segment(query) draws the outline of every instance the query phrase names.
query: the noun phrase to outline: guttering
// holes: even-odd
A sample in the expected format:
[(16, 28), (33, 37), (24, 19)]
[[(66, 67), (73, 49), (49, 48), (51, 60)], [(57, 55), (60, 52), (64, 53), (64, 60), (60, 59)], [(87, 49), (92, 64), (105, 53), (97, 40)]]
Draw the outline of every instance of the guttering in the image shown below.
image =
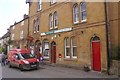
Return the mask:
[(107, 71), (109, 75), (110, 63), (110, 52), (109, 47), (110, 49), (109, 40), (109, 30), (108, 32), (109, 27), (108, 16), (107, 9), (107, 5), (106, 0), (105, 0), (104, 4), (105, 8), (104, 11), (105, 9), (105, 16), (106, 28), (106, 41), (107, 53)]

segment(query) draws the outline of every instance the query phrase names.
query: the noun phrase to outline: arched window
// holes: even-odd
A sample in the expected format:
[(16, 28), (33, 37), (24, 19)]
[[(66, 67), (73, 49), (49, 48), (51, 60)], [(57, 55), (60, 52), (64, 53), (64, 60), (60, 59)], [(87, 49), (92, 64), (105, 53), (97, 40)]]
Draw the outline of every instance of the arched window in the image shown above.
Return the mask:
[(78, 23), (79, 21), (79, 13), (78, 8), (78, 4), (75, 4), (73, 8), (73, 14), (74, 24)]
[(77, 58), (77, 41), (76, 37), (71, 37), (71, 52), (72, 58)]
[(33, 30), (35, 34), (36, 32), (36, 20), (34, 20), (33, 23)]
[(81, 2), (80, 6), (81, 12), (81, 22), (82, 22), (86, 21), (87, 17), (86, 12), (86, 2)]
[(51, 13), (49, 16), (49, 23), (50, 29), (53, 29), (53, 15)]
[(69, 38), (67, 36), (64, 40), (65, 50), (65, 58), (70, 58), (70, 45)]
[(34, 33), (39, 32), (39, 19), (38, 18), (34, 20), (33, 23), (33, 27)]
[(37, 23), (36, 27), (36, 31), (39, 32), (39, 19), (37, 17), (36, 25)]
[(58, 28), (58, 16), (57, 12), (54, 12), (54, 28)]

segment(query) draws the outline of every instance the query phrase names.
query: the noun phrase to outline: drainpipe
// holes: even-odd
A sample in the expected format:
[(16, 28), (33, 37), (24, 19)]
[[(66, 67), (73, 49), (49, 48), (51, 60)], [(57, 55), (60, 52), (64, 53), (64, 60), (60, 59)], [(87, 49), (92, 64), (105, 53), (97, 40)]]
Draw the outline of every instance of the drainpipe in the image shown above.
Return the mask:
[(106, 28), (106, 41), (107, 53), (107, 72), (109, 75), (110, 63), (110, 51), (109, 47), (110, 49), (109, 40), (109, 30), (108, 32), (109, 26), (108, 16), (107, 9), (107, 5), (106, 0), (105, 0), (104, 4), (105, 8), (104, 11), (105, 9), (105, 16)]
[[(29, 6), (29, 13), (28, 13), (28, 33), (27, 33), (27, 37), (29, 36), (29, 20), (30, 20), (30, 17), (29, 14), (30, 14), (30, 2), (26, 2), (26, 4), (28, 3)], [(27, 41), (27, 49), (30, 49), (28, 47), (29, 46), (29, 42)], [(27, 0), (26, 1), (27, 1)], [(29, 0), (28, 1), (29, 1)]]

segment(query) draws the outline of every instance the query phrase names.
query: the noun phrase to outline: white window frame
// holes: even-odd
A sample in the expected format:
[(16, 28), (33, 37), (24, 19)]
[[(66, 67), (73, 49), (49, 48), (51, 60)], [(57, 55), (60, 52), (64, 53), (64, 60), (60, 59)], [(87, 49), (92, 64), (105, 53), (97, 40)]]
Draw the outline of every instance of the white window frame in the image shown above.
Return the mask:
[[(73, 11), (73, 16), (74, 24), (75, 24), (79, 23), (79, 13), (78, 9), (79, 11), (77, 3), (75, 6), (74, 4)], [(75, 10), (77, 7), (77, 11)], [(76, 16), (77, 14), (77, 18)]]
[[(46, 49), (50, 50), (49, 43), (50, 42), (46, 42), (45, 40), (44, 44), (44, 48), (43, 53), (45, 50)], [(49, 58), (50, 52), (48, 52), (48, 56), (44, 56), (46, 55), (42, 56), (47, 59)], [(49, 48), (45, 48), (45, 43), (49, 44), (47, 45), (48, 47)], [(45, 53), (44, 52), (44, 54), (45, 54)]]
[[(87, 4), (85, 2), (81, 2), (80, 5), (80, 10), (81, 18), (81, 22), (86, 22), (87, 20), (87, 14), (86, 9), (84, 10), (82, 9), (82, 5), (83, 3)], [(86, 13), (86, 19), (83, 19), (83, 15), (82, 15), (85, 11)], [(85, 4), (85, 6), (86, 6), (86, 5)]]
[(42, 10), (42, 0), (38, 0), (38, 11)]
[(24, 21), (22, 21), (21, 24), (22, 27), (24, 25)]
[(14, 34), (12, 34), (12, 40), (14, 40)]
[(50, 4), (52, 4), (56, 3), (56, 0), (50, 0)]
[(70, 58), (70, 56), (68, 56), (67, 57), (66, 48), (70, 48), (71, 47), (66, 45), (68, 44), (65, 43), (67, 43), (67, 39), (68, 39), (70, 38), (66, 38), (64, 39), (65, 51), (65, 58)]
[(24, 31), (22, 29), (20, 36), (21, 39), (25, 38), (24, 37), (23, 33), (24, 35)]
[[(71, 50), (72, 58), (75, 58), (76, 60), (77, 56), (74, 56), (73, 55), (73, 48), (76, 47), (77, 49), (77, 46), (73, 46), (73, 41), (72, 43), (73, 38), (74, 38), (76, 37), (72, 37), (71, 40)], [(75, 54), (77, 55), (77, 53)], [(76, 45), (77, 45), (77, 44), (76, 43)], [(76, 52), (77, 52), (77, 51), (76, 50)]]
[(35, 34), (37, 30), (36, 31), (37, 25), (37, 24), (36, 20), (33, 20), (33, 24), (34, 32)]
[(36, 32), (39, 32), (38, 27), (40, 30), (39, 26), (40, 28), (39, 23), (39, 19), (37, 19), (36, 28)]
[(50, 29), (53, 29), (53, 15), (51, 13), (49, 16), (49, 25)]
[[(54, 12), (54, 28), (58, 28), (58, 13), (56, 12)], [(56, 22), (57, 25), (55, 25)]]

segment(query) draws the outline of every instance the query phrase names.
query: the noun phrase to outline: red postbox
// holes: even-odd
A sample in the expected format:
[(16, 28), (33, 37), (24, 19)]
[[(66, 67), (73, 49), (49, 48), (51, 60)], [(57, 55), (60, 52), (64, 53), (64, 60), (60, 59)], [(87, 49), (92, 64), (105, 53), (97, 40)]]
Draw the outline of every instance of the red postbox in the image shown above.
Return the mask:
[(61, 58), (62, 58), (62, 54), (59, 53), (58, 57)]

